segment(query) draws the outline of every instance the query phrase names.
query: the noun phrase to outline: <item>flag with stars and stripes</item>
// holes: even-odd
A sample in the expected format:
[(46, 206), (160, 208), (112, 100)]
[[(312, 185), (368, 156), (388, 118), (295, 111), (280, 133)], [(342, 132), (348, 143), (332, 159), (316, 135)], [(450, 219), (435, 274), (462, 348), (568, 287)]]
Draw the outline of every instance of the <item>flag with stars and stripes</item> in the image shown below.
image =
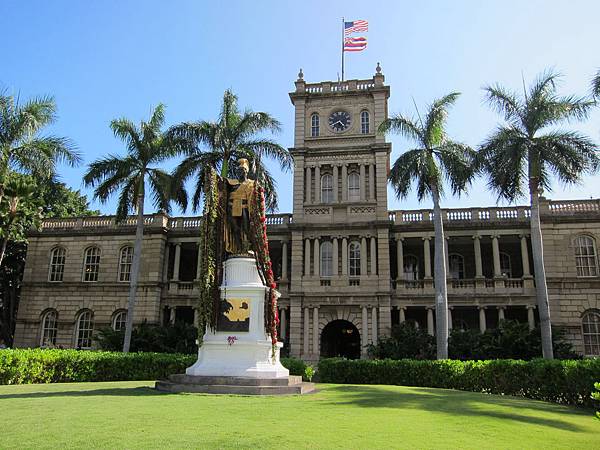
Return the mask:
[(355, 20), (357, 21), (344, 22), (344, 34), (347, 36), (353, 33), (358, 32), (368, 32), (368, 21), (364, 20)]
[(354, 52), (359, 51), (363, 51), (367, 46), (367, 41), (366, 37), (350, 37), (344, 39), (344, 45), (343, 49), (345, 52), (350, 51)]

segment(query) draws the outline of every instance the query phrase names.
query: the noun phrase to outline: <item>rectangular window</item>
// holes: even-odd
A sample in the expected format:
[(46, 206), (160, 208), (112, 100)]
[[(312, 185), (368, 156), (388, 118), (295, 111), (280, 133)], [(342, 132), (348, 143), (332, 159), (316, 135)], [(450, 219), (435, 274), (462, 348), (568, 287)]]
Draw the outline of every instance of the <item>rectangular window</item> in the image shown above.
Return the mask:
[(51, 254), (50, 268), (49, 281), (54, 282), (63, 282), (64, 269), (66, 257), (66, 253), (65, 249), (61, 248), (55, 248)]
[(84, 264), (84, 281), (89, 282), (97, 282), (98, 278), (100, 258), (100, 249), (96, 247), (92, 247), (86, 250)]
[(126, 247), (121, 250), (120, 262), (119, 267), (119, 282), (129, 282), (130, 278), (131, 268), (133, 256), (133, 247)]

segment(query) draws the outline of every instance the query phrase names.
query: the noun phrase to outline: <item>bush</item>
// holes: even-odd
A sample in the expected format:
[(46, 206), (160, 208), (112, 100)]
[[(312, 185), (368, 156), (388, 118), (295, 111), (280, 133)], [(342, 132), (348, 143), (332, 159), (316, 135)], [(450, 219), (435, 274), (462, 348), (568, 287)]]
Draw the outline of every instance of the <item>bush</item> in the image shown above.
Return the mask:
[[(52, 349), (0, 349), (0, 384), (17, 384), (106, 381), (149, 380), (165, 378), (172, 374), (184, 373), (186, 368), (196, 362), (197, 356), (171, 353), (152, 353), (148, 352), (130, 353)], [(282, 358), (281, 363), (289, 370), (291, 375), (307, 376), (307, 366), (303, 361), (292, 358)]]
[(385, 384), (456, 389), (469, 391), (518, 396), (560, 403), (591, 406), (592, 402), (591, 394), (595, 380), (600, 379), (600, 359), (570, 360), (550, 360), (536, 359), (531, 361), (513, 360), (464, 361), (454, 360), (349, 360), (333, 358), (321, 360), (318, 367), (320, 382), (362, 384)]
[[(592, 399), (595, 400), (597, 405), (600, 404), (600, 382), (598, 382), (594, 384), (596, 391), (591, 394)], [(600, 411), (597, 411), (596, 414), (596, 416), (599, 420), (600, 418)]]
[[(540, 329), (529, 330), (528, 324), (515, 321), (502, 321), (499, 327), (482, 333), (478, 330), (472, 330), (452, 329), (449, 335), (448, 350), (450, 358), (463, 360), (514, 359), (530, 360), (542, 355)], [(435, 338), (429, 335), (426, 330), (414, 328), (412, 324), (404, 323), (392, 327), (390, 337), (380, 339), (376, 345), (369, 345), (368, 350), (371, 357), (379, 359), (434, 359), (436, 354), (435, 345)], [(553, 344), (555, 357), (559, 359), (575, 359), (580, 357), (573, 351), (571, 344), (565, 341), (563, 328), (553, 328)]]
[(301, 360), (296, 358), (289, 357), (283, 358), (283, 356), (280, 360), (283, 366), (288, 369), (291, 375), (302, 376), (304, 381), (310, 381), (314, 375), (314, 368), (309, 365), (307, 366), (305, 362)]
[[(180, 322), (176, 322), (174, 325), (164, 326), (152, 325), (145, 322), (133, 329), (132, 334), (130, 350), (134, 352), (182, 353), (185, 354), (197, 354), (198, 348), (196, 344), (197, 334), (197, 328), (191, 325)], [(109, 327), (101, 329), (95, 339), (98, 343), (99, 349), (109, 351), (121, 351), (123, 346), (125, 330), (115, 331)]]

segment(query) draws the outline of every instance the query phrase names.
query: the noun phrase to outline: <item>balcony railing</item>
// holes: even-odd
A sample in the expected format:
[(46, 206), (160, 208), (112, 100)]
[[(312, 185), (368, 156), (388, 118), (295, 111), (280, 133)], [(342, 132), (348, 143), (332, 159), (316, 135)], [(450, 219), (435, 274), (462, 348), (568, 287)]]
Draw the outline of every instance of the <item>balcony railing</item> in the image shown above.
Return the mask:
[[(526, 284), (522, 278), (502, 278), (492, 279), (487, 278), (483, 279), (451, 279), (447, 280), (448, 293), (456, 293), (477, 292), (486, 293), (508, 291), (515, 292), (525, 292)], [(391, 287), (399, 293), (404, 292), (428, 294), (433, 293), (435, 286), (434, 279), (425, 280), (421, 279), (419, 280), (392, 280)], [(533, 280), (530, 286), (533, 287)]]

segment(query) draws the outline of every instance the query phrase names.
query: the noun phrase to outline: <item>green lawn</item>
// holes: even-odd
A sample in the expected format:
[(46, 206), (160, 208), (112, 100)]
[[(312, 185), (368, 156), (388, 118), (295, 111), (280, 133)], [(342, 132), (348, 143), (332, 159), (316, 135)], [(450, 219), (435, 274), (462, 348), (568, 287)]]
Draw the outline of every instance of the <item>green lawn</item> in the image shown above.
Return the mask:
[(71, 448), (75, 447), (134, 448), (381, 448), (599, 448), (600, 438), (600, 421), (594, 418), (591, 411), (527, 400), (447, 390), (390, 386), (319, 385), (319, 393), (304, 396), (277, 397), (212, 396), (197, 394), (164, 394), (153, 391), (151, 382), (114, 382), (40, 385), (0, 386), (0, 409), (3, 413), (0, 431), (0, 448)]

